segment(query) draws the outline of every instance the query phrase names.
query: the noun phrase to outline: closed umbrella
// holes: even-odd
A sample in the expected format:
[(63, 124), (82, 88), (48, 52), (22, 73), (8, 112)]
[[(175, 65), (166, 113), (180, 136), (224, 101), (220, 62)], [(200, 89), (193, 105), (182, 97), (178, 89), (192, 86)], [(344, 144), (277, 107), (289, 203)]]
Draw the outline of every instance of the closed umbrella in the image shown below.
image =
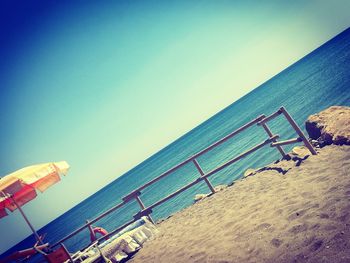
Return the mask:
[(56, 162), (40, 164), (26, 167), (5, 176), (0, 179), (0, 218), (1, 218), (7, 215), (7, 209), (11, 211), (18, 209), (31, 229), (38, 242), (42, 244), (43, 242), (24, 213), (21, 207), (28, 202), (34, 199), (37, 195), (37, 190), (43, 192), (52, 185), (60, 181), (60, 175), (66, 175), (69, 168), (68, 162), (63, 161), (61, 162)]

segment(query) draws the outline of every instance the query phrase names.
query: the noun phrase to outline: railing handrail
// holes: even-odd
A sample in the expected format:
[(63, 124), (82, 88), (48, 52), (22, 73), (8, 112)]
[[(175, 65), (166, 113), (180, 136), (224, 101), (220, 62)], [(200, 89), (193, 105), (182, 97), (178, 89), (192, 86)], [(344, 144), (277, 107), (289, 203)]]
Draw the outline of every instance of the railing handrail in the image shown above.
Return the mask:
[[(109, 214), (125, 205), (130, 201), (134, 199), (138, 202), (141, 208), (140, 212), (134, 215), (134, 219), (117, 228), (107, 235), (108, 237), (118, 232), (123, 228), (137, 220), (140, 216), (145, 215), (149, 216), (153, 208), (163, 203), (191, 187), (204, 180), (213, 194), (215, 191), (208, 179), (210, 176), (257, 150), (268, 144), (272, 147), (276, 147), (284, 158), (286, 154), (281, 146), (284, 145), (300, 142), (302, 141), (312, 154), (317, 154), (299, 127), (294, 120), (289, 114), (283, 106), (279, 110), (266, 117), (265, 115), (261, 115), (245, 124), (202, 150), (176, 165), (164, 172), (160, 175), (134, 190), (122, 198), (122, 202), (114, 206), (69, 234), (51, 246), (55, 247), (80, 232), (85, 228), (89, 227), (94, 223)], [(230, 160), (205, 174), (196, 159), (200, 156), (238, 134), (253, 125), (256, 124), (263, 127), (269, 138), (261, 143), (256, 145), (252, 148), (242, 153)], [(147, 207), (145, 207), (140, 198), (141, 191), (151, 185), (175, 171), (190, 162), (193, 162), (200, 174), (200, 177), (162, 199)], [(298, 138), (277, 142), (279, 136), (273, 134), (267, 125), (267, 122), (279, 116), (280, 114), (284, 115), (286, 119), (299, 136)], [(100, 237), (97, 241), (101, 240), (106, 237)]]
[(111, 208), (94, 219), (90, 221), (64, 237), (53, 245), (51, 246), (54, 247), (65, 241), (83, 230), (102, 218), (124, 205), (135, 197), (139, 195), (140, 191), (151, 185), (170, 174), (181, 167), (194, 160), (203, 154), (207, 152), (226, 141), (234, 136), (265, 118), (265, 115), (261, 115), (247, 123), (224, 137), (217, 141), (195, 154), (178, 164), (163, 173), (159, 176), (139, 187), (134, 190), (127, 195), (122, 198), (123, 202)]
[(123, 198), (123, 200), (124, 200), (133, 195), (134, 193), (139, 192), (150, 185), (158, 181), (176, 170), (181, 167), (192, 161), (203, 154), (207, 152), (226, 141), (244, 130), (257, 123), (262, 120), (265, 116), (266, 115), (261, 115), (256, 118), (237, 129), (231, 133), (202, 150), (178, 164), (163, 173), (157, 177), (153, 179), (141, 186), (137, 188)]

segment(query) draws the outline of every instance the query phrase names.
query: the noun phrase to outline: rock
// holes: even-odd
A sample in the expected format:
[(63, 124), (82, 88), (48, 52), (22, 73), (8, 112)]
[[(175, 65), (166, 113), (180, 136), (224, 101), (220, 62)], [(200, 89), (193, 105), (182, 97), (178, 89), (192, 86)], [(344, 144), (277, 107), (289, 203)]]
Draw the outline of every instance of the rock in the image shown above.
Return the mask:
[(301, 157), (309, 156), (311, 154), (309, 150), (304, 146), (297, 146), (293, 148), (291, 154), (296, 156)]
[[(197, 202), (207, 197), (212, 194), (211, 192), (207, 194), (196, 194), (194, 198), (194, 202)], [(229, 186), (227, 185), (219, 185), (214, 187), (215, 192), (217, 192), (221, 191)]]
[(340, 145), (347, 144), (345, 145), (350, 145), (350, 107), (344, 106), (332, 106), (327, 109), (317, 114), (311, 115), (307, 120), (305, 124), (308, 133), (311, 139), (318, 141), (321, 147), (327, 145), (333, 144)]
[(319, 146), (319, 142), (316, 140), (310, 140), (310, 144), (311, 142), (312, 146), (317, 147)]
[(214, 187), (215, 192), (217, 192), (221, 191), (229, 186), (225, 185), (219, 185)]
[(252, 174), (254, 175), (261, 172), (268, 171), (275, 171), (284, 175), (285, 174), (294, 166), (294, 162), (292, 161), (285, 160), (281, 160), (280, 162), (269, 165), (268, 165), (257, 170), (256, 171), (256, 172)]
[(207, 194), (196, 194), (194, 198), (194, 202), (197, 202), (207, 197), (209, 195)]
[(257, 172), (256, 171), (255, 169), (250, 169), (252, 168), (248, 169), (245, 171), (243, 176), (246, 177), (253, 175)]
[(228, 187), (230, 187), (234, 185), (235, 183), (235, 181), (230, 182), (227, 186)]

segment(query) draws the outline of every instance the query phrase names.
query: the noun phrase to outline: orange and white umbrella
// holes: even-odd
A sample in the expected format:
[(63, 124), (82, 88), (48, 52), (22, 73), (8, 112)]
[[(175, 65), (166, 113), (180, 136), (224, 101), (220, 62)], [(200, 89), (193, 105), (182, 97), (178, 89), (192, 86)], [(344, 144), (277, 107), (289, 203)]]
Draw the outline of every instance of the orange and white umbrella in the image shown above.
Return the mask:
[(33, 232), (37, 240), (41, 243), (40, 237), (38, 235), (23, 212), (21, 206), (35, 198), (37, 195), (37, 190), (43, 192), (52, 185), (60, 181), (60, 175), (66, 175), (69, 168), (68, 162), (63, 161), (61, 162), (56, 162), (40, 164), (26, 167), (0, 178), (0, 218), (1, 218), (7, 215), (6, 209), (13, 211), (18, 209)]

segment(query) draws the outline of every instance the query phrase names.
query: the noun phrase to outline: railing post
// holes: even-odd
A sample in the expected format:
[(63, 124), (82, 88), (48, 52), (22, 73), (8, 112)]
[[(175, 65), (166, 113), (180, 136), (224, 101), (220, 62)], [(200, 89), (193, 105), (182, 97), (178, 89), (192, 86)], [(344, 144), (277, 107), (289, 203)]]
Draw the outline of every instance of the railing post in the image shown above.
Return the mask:
[(139, 196), (136, 196), (135, 198), (137, 201), (142, 210), (145, 208), (145, 207), (142, 201)]
[[(194, 163), (197, 169), (201, 175), (202, 176), (206, 175), (205, 174), (203, 170), (201, 168), (197, 160), (195, 159), (193, 159), (193, 163)], [(203, 178), (210, 190), (214, 195), (215, 191), (215, 190), (210, 182), (208, 178), (205, 177)]]
[[(270, 129), (267, 125), (267, 123), (262, 123), (261, 125), (264, 129), (270, 138), (274, 137), (273, 136), (273, 134)], [(283, 158), (287, 155), (286, 154), (282, 147), (280, 146), (276, 146), (276, 147), (282, 156)], [(277, 142), (277, 139), (276, 139), (274, 140), (273, 141), (273, 142)]]
[(92, 242), (96, 240), (96, 237), (90, 222), (89, 220), (86, 220), (86, 224), (90, 233), (90, 237), (94, 237), (92, 238), (95, 239), (90, 241)]
[(313, 155), (317, 155), (317, 153), (311, 144), (307, 139), (304, 134), (300, 128), (284, 107), (281, 107), (280, 109), (290, 124), (291, 125), (302, 140), (304, 144), (309, 150)]
[[(140, 193), (136, 195), (135, 198), (139, 205), (141, 209), (141, 211), (145, 209), (146, 208), (141, 199), (139, 196), (141, 193), (139, 192)], [(154, 225), (155, 223), (153, 219), (150, 214), (148, 216), (150, 220)]]

